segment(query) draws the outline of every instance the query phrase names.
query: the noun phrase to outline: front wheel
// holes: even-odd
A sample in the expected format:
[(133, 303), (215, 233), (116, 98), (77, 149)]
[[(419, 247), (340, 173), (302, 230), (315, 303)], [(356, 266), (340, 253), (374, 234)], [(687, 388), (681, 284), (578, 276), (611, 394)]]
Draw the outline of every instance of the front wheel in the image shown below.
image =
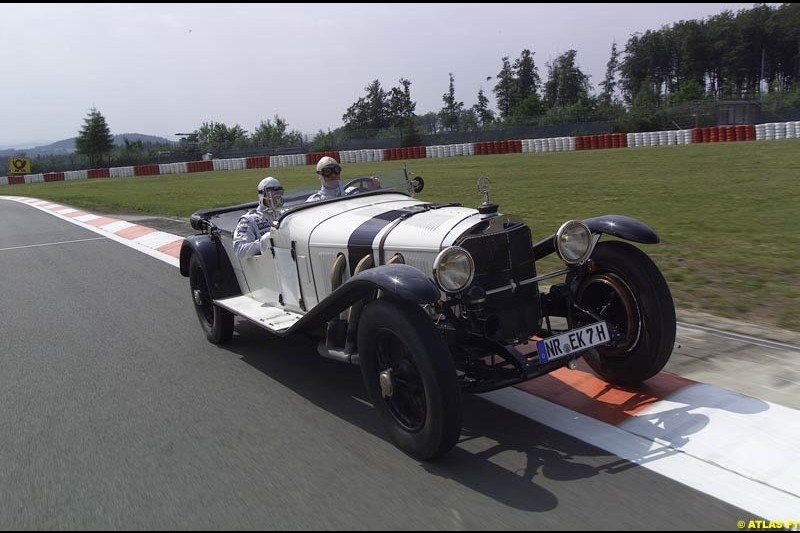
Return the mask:
[[(676, 321), (674, 305), (669, 288), (659, 269), (646, 254), (631, 244), (620, 241), (611, 241), (598, 244), (591, 257), (596, 267), (592, 274), (581, 282), (576, 297), (577, 303), (582, 307), (592, 311), (605, 319), (609, 328), (618, 337), (613, 345), (601, 346), (587, 352), (584, 358), (592, 369), (604, 379), (614, 384), (627, 385), (637, 384), (657, 374), (666, 365), (672, 352), (676, 333)], [(576, 325), (585, 325), (592, 320), (581, 318)]]
[(411, 456), (421, 460), (435, 459), (448, 451), (456, 444), (461, 428), (460, 392), (456, 379), (456, 372), (449, 349), (423, 310), (417, 305), (386, 299), (380, 299), (367, 304), (362, 313), (358, 327), (358, 348), (360, 365), (365, 387), (391, 438), (399, 448)]
[(191, 257), (189, 269), (190, 286), (195, 309), (201, 326), (208, 340), (215, 344), (225, 344), (232, 338), (234, 327), (234, 315), (229, 311), (214, 304), (210, 289), (210, 281), (206, 272), (196, 254)]

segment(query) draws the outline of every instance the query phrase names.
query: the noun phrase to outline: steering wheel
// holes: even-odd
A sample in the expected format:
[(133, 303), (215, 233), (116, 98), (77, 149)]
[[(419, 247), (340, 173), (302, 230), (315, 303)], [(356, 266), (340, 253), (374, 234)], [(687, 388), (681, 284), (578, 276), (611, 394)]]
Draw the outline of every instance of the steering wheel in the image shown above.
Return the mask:
[(355, 187), (359, 193), (360, 192), (374, 190), (381, 187), (377, 177), (373, 176), (363, 176), (361, 177), (355, 178), (347, 182), (344, 186), (344, 190), (347, 191), (350, 187)]

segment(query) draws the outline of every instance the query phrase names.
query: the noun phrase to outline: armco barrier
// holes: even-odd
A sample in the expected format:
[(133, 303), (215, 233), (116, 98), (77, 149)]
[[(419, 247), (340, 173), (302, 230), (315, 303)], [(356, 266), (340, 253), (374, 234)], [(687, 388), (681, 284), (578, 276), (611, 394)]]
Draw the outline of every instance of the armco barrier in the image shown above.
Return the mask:
[(25, 183), (25, 176), (23, 175), (15, 175), (11, 176), (8, 176), (8, 181), (9, 185), (21, 185)]
[(52, 172), (44, 174), (44, 182), (48, 182), (63, 181), (65, 180), (65, 176), (63, 172)]

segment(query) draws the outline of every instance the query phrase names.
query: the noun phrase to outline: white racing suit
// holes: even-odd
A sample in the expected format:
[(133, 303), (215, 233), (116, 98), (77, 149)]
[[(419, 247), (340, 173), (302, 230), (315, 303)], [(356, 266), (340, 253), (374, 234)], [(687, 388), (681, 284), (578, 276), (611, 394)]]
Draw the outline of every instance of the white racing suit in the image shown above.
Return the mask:
[(260, 204), (259, 207), (249, 211), (240, 218), (233, 235), (233, 245), (234, 251), (240, 260), (261, 253), (261, 245), (260, 241), (263, 236), (270, 232), (272, 220), (266, 209)]
[(346, 195), (342, 188), (341, 181), (338, 179), (332, 187), (327, 187), (323, 182), (323, 184), (318, 192), (311, 195), (305, 202), (324, 200)]

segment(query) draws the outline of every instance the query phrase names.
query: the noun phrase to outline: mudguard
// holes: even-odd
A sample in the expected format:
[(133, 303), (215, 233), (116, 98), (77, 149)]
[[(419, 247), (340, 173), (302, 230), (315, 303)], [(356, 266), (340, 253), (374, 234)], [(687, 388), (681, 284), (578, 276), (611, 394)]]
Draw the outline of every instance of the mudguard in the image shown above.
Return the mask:
[[(642, 221), (626, 215), (603, 215), (582, 220), (588, 226), (592, 233), (612, 235), (625, 240), (646, 244), (655, 244), (661, 241), (655, 231)], [(534, 245), (534, 256), (537, 260), (555, 252), (554, 233)]]
[(378, 290), (382, 290), (384, 295), (415, 304), (432, 303), (440, 297), (440, 291), (427, 275), (418, 269), (404, 264), (394, 264), (373, 267), (354, 276), (345, 282), (299, 320), (286, 334), (294, 332), (310, 325), (322, 323)]
[(624, 215), (604, 215), (583, 220), (593, 233), (606, 233), (630, 241), (646, 244), (657, 244), (660, 240), (655, 231), (642, 221), (632, 217)]
[(187, 236), (182, 243), (180, 254), (180, 272), (184, 277), (189, 277), (189, 264), (192, 256), (196, 255), (211, 281), (210, 289), (212, 298), (217, 299), (238, 295), (242, 293), (228, 256), (220, 243), (210, 234)]

